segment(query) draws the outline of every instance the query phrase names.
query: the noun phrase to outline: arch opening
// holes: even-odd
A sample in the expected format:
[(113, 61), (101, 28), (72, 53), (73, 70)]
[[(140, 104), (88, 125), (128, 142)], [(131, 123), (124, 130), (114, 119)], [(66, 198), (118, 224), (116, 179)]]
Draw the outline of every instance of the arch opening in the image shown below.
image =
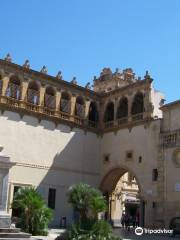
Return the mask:
[(132, 110), (131, 111), (132, 115), (141, 114), (144, 112), (144, 97), (142, 93), (137, 93), (134, 98), (132, 106)]
[(19, 100), (20, 99), (21, 89), (21, 84), (20, 79), (16, 76), (14, 75), (10, 77), (8, 85), (6, 92), (6, 96), (9, 97)]
[(50, 86), (46, 88), (44, 98), (44, 106), (51, 109), (55, 109), (56, 107), (56, 93), (53, 87)]
[(89, 123), (90, 126), (94, 127), (96, 126), (98, 122), (99, 116), (96, 103), (95, 102), (91, 102), (89, 108), (89, 113), (88, 117)]
[(127, 118), (128, 116), (128, 99), (125, 97), (123, 97), (119, 102), (118, 108), (117, 111), (117, 119)]
[(71, 99), (70, 95), (66, 92), (62, 92), (61, 96), (60, 105), (60, 111), (66, 113), (68, 113), (69, 114), (71, 110), (71, 102), (70, 98)]
[(114, 121), (114, 106), (113, 102), (109, 102), (106, 107), (106, 109), (104, 115), (104, 121), (105, 123), (108, 122)]
[(33, 81), (29, 83), (27, 91), (27, 101), (32, 104), (37, 105), (39, 104), (40, 88), (37, 82)]
[(83, 118), (85, 113), (84, 103), (84, 99), (80, 96), (79, 95), (76, 99), (75, 110), (75, 116), (77, 116), (81, 118)]
[(100, 188), (104, 195), (108, 204), (108, 209), (105, 214), (105, 218), (111, 221), (115, 227), (125, 227), (130, 226), (128, 227), (144, 226), (145, 206), (141, 194), (141, 187), (135, 174), (127, 169), (123, 168), (116, 168), (109, 172), (103, 179), (101, 183)]

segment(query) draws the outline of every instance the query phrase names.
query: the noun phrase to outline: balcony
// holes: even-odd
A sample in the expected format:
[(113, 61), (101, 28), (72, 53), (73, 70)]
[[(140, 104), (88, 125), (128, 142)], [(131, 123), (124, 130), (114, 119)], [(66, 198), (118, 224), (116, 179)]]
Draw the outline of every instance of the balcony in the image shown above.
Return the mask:
[(161, 146), (164, 148), (170, 148), (180, 146), (180, 129), (176, 130), (167, 132), (161, 134)]
[(143, 120), (143, 113), (139, 113), (137, 114), (133, 114), (132, 117), (132, 121), (138, 121)]
[(112, 128), (114, 125), (114, 121), (108, 121), (104, 123), (104, 127), (107, 128)]
[(128, 123), (128, 117), (123, 118), (117, 119), (117, 125), (120, 126)]

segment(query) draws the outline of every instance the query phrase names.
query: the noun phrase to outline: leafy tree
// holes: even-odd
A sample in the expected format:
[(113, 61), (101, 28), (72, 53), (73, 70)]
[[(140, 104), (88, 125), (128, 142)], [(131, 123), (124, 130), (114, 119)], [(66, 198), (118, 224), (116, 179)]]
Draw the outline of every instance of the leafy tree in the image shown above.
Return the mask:
[(18, 190), (18, 191), (15, 195), (12, 205), (13, 210), (14, 209), (18, 209), (20, 213), (20, 215), (18, 223), (19, 227), (23, 229), (26, 232), (30, 233), (34, 235), (46, 235), (47, 233), (47, 229), (48, 225), (52, 218), (52, 211), (46, 205), (40, 194), (33, 188), (29, 188), (25, 187), (27, 188), (22, 188)]

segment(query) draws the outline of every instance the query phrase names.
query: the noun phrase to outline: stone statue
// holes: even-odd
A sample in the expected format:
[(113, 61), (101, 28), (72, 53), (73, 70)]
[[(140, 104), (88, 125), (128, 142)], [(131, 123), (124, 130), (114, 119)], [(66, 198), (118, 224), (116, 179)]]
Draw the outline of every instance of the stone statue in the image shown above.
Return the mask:
[(85, 86), (85, 88), (90, 90), (91, 88), (90, 82), (88, 82)]
[(25, 60), (25, 64), (24, 62), (23, 67), (29, 69), (30, 67), (29, 60)]
[(56, 78), (60, 80), (61, 78), (62, 80), (62, 73), (63, 72), (59, 71), (56, 76)]
[(96, 81), (97, 80), (96, 76), (94, 76), (93, 81)]
[(8, 53), (4, 59), (5, 61), (12, 62), (12, 59), (10, 54)]
[(40, 72), (46, 74), (47, 74), (48, 71), (47, 70), (46, 66), (43, 66)]
[(77, 83), (76, 77), (73, 77), (72, 81), (71, 82), (71, 83), (76, 85)]
[(147, 79), (151, 79), (151, 77), (148, 71), (146, 71), (144, 78)]

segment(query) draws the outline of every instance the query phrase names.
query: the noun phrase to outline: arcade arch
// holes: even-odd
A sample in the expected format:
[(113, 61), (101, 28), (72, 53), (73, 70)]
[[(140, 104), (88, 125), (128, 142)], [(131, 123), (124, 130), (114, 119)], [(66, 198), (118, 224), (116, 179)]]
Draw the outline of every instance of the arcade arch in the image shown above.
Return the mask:
[(133, 171), (125, 167), (118, 167), (110, 170), (103, 178), (100, 185), (100, 189), (105, 197), (107, 201), (108, 205), (108, 209), (104, 217), (111, 221), (114, 226), (121, 226), (121, 218), (123, 213), (127, 214), (130, 220), (130, 224), (133, 225), (133, 221), (137, 220), (136, 221), (136, 225), (144, 226), (145, 218), (145, 202), (142, 193), (142, 188), (136, 175)]

